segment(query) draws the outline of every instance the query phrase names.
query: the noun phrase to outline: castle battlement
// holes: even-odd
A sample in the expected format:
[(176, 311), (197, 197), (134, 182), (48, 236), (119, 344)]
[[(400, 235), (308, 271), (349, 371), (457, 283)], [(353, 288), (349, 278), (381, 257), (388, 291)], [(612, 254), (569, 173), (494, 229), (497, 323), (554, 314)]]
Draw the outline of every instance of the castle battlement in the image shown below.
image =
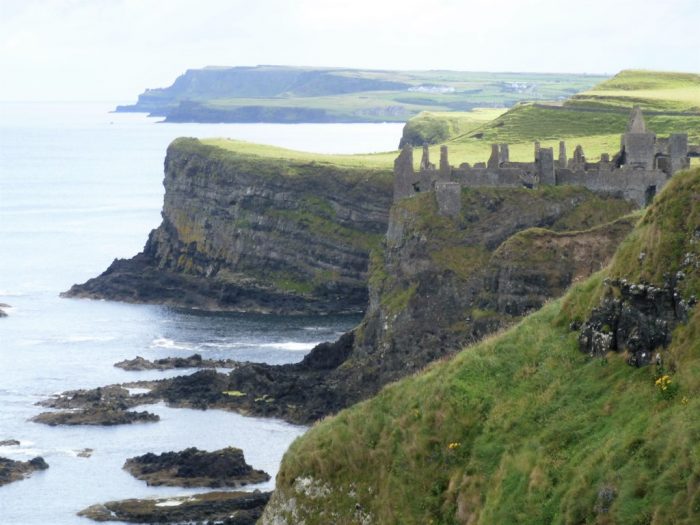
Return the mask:
[(447, 216), (460, 213), (459, 193), (463, 187), (522, 187), (533, 188), (543, 185), (574, 185), (586, 187), (593, 191), (618, 196), (635, 202), (641, 207), (646, 206), (673, 174), (690, 166), (690, 157), (700, 157), (700, 145), (688, 145), (688, 134), (673, 134), (661, 140), (647, 128), (640, 107), (635, 107), (631, 113), (627, 131), (622, 135), (620, 150), (612, 158), (608, 153), (603, 154), (598, 162), (588, 162), (582, 147), (578, 145), (569, 159), (565, 141), (560, 141), (556, 159), (553, 148), (543, 148), (535, 141), (533, 162), (510, 162), (508, 144), (493, 144), (488, 161), (474, 164), (463, 163), (456, 167), (449, 164), (447, 146), (441, 146), (439, 165), (431, 163), (428, 146), (423, 146), (422, 156), (418, 171), (414, 169), (412, 146), (404, 147), (394, 163), (394, 199), (406, 198), (418, 192), (435, 191), (439, 211)]

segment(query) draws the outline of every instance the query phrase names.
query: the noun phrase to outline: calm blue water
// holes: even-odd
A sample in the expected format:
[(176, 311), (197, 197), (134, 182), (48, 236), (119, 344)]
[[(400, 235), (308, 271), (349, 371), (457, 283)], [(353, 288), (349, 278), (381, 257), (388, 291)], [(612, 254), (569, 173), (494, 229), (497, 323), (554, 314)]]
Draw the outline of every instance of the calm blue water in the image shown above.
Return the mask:
[[(23, 481), (0, 487), (0, 524), (61, 524), (88, 523), (74, 513), (91, 504), (121, 498), (159, 496), (197, 492), (179, 488), (151, 488), (120, 470), (125, 458), (151, 451), (179, 450), (191, 446), (212, 450), (231, 445), (243, 448), (248, 462), (274, 476), (286, 447), (306, 429), (274, 420), (250, 418), (220, 411), (197, 411), (156, 406), (147, 408), (162, 416), (159, 423), (107, 428), (75, 427), (52, 428), (26, 421), (41, 411), (34, 402), (66, 389), (94, 387), (110, 383), (165, 377), (183, 372), (125, 372), (112, 366), (117, 361), (139, 355), (152, 359), (200, 352), (203, 356), (280, 363), (297, 361), (316, 343), (334, 338), (357, 323), (358, 317), (292, 318), (248, 315), (205, 314), (162, 307), (58, 298), (58, 293), (103, 271), (115, 257), (129, 257), (141, 250), (149, 230), (159, 225), (162, 200), (162, 166), (166, 145), (177, 136), (224, 136), (319, 152), (361, 152), (395, 149), (402, 125), (224, 125), (158, 124), (142, 115), (107, 113), (115, 104), (0, 104), (0, 302), (12, 304), (8, 318), (0, 319), (0, 439), (20, 439), (20, 447), (0, 447), (0, 456), (23, 460), (42, 454), (51, 468)], [(77, 452), (85, 448), (95, 449), (92, 458), (78, 458)], [(272, 488), (272, 481), (259, 487)]]

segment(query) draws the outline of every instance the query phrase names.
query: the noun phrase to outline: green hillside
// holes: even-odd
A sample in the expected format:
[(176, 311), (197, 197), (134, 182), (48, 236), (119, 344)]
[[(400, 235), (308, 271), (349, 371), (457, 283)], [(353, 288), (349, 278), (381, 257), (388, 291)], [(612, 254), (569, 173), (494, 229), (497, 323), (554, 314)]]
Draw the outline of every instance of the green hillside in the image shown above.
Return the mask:
[(574, 287), (563, 300), (554, 301), (513, 328), (464, 350), (451, 360), (434, 364), (422, 373), (384, 388), (377, 397), (319, 423), (289, 448), (277, 479), (277, 490), (262, 522), (326, 524), (330, 523), (443, 524), (695, 524), (700, 522), (700, 329), (700, 306), (691, 310), (689, 321), (674, 330), (672, 344), (663, 352), (663, 366), (629, 367), (623, 354), (611, 353), (603, 358), (592, 358), (579, 352), (578, 333), (570, 324), (586, 317), (596, 303), (603, 278), (609, 275), (662, 286), (665, 272), (683, 271), (686, 276), (680, 289), (685, 300), (700, 292), (700, 201), (700, 169), (676, 175), (652, 205), (616, 256), (611, 268)]
[(609, 109), (628, 108), (633, 105), (640, 105), (644, 110), (666, 112), (687, 112), (700, 114), (700, 75), (688, 73), (658, 72), (639, 70), (625, 70), (614, 77), (599, 84), (590, 90), (573, 96), (565, 105), (572, 107), (579, 107)]

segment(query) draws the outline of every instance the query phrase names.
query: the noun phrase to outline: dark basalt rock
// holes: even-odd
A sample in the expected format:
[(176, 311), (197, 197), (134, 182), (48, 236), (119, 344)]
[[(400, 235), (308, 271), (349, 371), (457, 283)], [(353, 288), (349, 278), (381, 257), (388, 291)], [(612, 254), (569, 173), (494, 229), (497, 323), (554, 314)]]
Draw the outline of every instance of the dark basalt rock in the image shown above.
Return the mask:
[(6, 440), (0, 441), (0, 446), (18, 446), (20, 445), (20, 441), (13, 439), (10, 439)]
[(255, 525), (270, 497), (270, 492), (216, 492), (164, 499), (133, 499), (109, 502), (91, 506), (77, 514), (99, 522), (110, 521), (119, 521), (133, 523), (213, 523), (229, 525)]
[(687, 321), (689, 312), (695, 303), (694, 299), (687, 301), (683, 300), (676, 288), (674, 279), (669, 278), (663, 288), (644, 283), (632, 283), (625, 280), (610, 279), (605, 281), (606, 291), (600, 305), (593, 310), (588, 321), (581, 326), (579, 338), (580, 350), (592, 356), (603, 356), (610, 351), (627, 351), (629, 354), (628, 363), (635, 366), (644, 366), (660, 359), (656, 352), (670, 344), (673, 330), (679, 324)]
[(165, 162), (165, 195), (162, 224), (150, 234), (142, 252), (129, 260), (116, 260), (99, 276), (65, 291), (62, 296), (160, 304), (208, 310), (292, 314), (359, 313), (367, 303), (366, 281), (370, 247), (386, 230), (392, 191), (389, 170), (348, 168), (321, 163), (267, 159), (234, 153), (185, 138), (174, 141), (169, 147)]
[(32, 418), (31, 421), (44, 424), (51, 426), (64, 425), (95, 425), (108, 426), (147, 422), (156, 422), (160, 420), (159, 415), (144, 411), (138, 412), (109, 408), (96, 408), (92, 407), (73, 411), (45, 412), (40, 414)]
[(200, 354), (194, 354), (186, 358), (176, 357), (163, 358), (151, 361), (139, 356), (130, 360), (125, 360), (114, 364), (114, 366), (122, 369), (128, 371), (159, 370), (166, 370), (182, 368), (234, 368), (239, 364), (237, 361), (228, 359), (220, 360), (203, 359)]
[(179, 452), (167, 452), (159, 455), (151, 453), (128, 459), (123, 468), (135, 477), (146, 482), (150, 486), (208, 487), (214, 488), (223, 487), (231, 487), (235, 488), (249, 484), (261, 483), (269, 480), (271, 476), (260, 470), (256, 470), (246, 463), (241, 449), (230, 447), (212, 452), (201, 451), (196, 448), (189, 448)]
[(36, 457), (29, 461), (23, 462), (0, 457), (0, 486), (16, 481), (21, 480), (29, 476), (35, 471), (46, 470), (49, 466), (42, 457)]
[(9, 316), (8, 315), (3, 309), (5, 308), (9, 308), (12, 307), (8, 304), (2, 303), (0, 303), (0, 318), (5, 317)]

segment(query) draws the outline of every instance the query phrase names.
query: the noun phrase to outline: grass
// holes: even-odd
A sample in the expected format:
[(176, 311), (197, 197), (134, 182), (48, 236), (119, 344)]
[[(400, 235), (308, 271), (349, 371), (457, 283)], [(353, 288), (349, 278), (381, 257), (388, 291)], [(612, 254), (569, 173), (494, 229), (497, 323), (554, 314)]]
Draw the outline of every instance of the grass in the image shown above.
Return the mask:
[(628, 108), (636, 104), (647, 110), (654, 111), (667, 111), (700, 113), (700, 75), (688, 73), (661, 72), (640, 70), (625, 70), (611, 79), (605, 81), (591, 89), (573, 97), (567, 104), (578, 107), (615, 108)]
[[(433, 364), (424, 372), (384, 388), (379, 395), (319, 423), (289, 448), (276, 483), (281, 495), (296, 497), (297, 517), (309, 525), (333, 522), (341, 524), (357, 522), (359, 508), (377, 523), (436, 524), (573, 524), (690, 525), (700, 522), (700, 396), (700, 307), (695, 307), (688, 323), (677, 328), (663, 360), (674, 363), (673, 371), (629, 367), (622, 354), (610, 354), (604, 359), (592, 359), (578, 351), (577, 336), (561, 318), (572, 319), (569, 305), (589, 300), (607, 272), (602, 272), (571, 289), (565, 299), (552, 302), (511, 329), (464, 350), (453, 359)], [(693, 244), (699, 206), (697, 199), (700, 170), (676, 176), (647, 213), (628, 243), (646, 250), (651, 266), (677, 265), (686, 242)], [(312, 498), (291, 488), (297, 478), (310, 478), (328, 490), (326, 495)], [(656, 381), (661, 374), (669, 375), (674, 395), (666, 394)], [(624, 268), (630, 278), (640, 277), (642, 269)], [(695, 279), (700, 269), (688, 269), (689, 279)], [(609, 271), (624, 271), (615, 261)]]
[(403, 131), (403, 140), (416, 146), (421, 146), (425, 143), (430, 144), (437, 144), (446, 142), (454, 137), (462, 135), (470, 131), (477, 129), (505, 113), (506, 109), (479, 108), (468, 112), (434, 112), (424, 111), (408, 121)]

